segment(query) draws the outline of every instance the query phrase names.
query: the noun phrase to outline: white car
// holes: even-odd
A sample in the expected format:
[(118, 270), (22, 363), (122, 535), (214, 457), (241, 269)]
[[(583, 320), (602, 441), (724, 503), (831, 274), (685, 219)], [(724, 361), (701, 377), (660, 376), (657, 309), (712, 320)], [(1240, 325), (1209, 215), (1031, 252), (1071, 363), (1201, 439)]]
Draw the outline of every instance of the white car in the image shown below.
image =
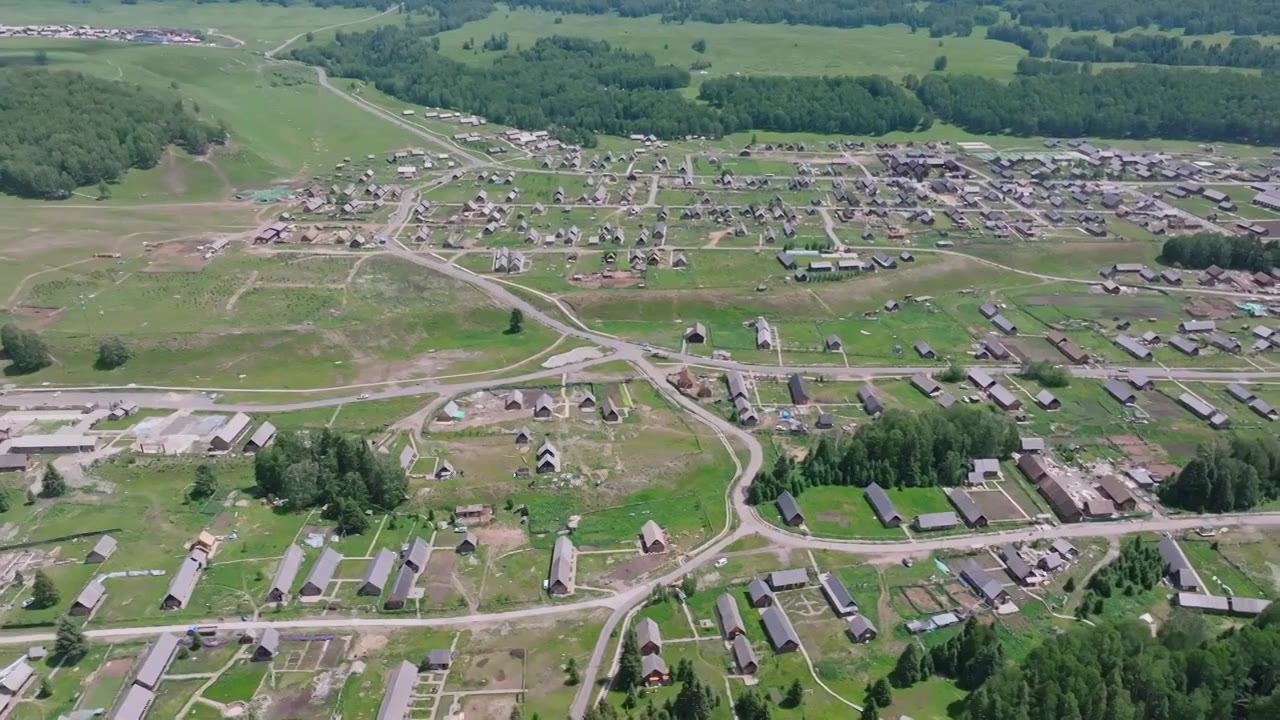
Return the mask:
[(713, 567), (721, 568), (727, 565), (728, 561), (726, 557), (721, 557), (716, 560)]
[(369, 398), (371, 394), (367, 393), (363, 393), (358, 396), (357, 400), (365, 400)]

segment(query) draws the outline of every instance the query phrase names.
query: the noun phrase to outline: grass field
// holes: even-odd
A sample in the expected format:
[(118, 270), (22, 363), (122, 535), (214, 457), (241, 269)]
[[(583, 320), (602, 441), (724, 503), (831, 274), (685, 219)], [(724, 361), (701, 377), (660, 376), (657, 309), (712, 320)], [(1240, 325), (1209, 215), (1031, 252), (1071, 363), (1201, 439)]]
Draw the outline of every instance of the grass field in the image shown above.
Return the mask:
[[(1010, 78), (1023, 51), (1010, 44), (986, 40), (984, 30), (979, 28), (968, 38), (930, 39), (926, 33), (913, 33), (905, 26), (850, 29), (741, 23), (715, 25), (695, 22), (663, 25), (656, 15), (643, 18), (621, 18), (609, 15), (567, 15), (531, 10), (500, 9), (487, 18), (440, 35), (442, 51), (460, 60), (479, 64), (491, 62), (497, 54), (461, 50), (462, 43), (470, 38), (484, 38), (495, 33), (508, 32), (512, 46), (530, 47), (537, 38), (555, 35), (580, 36), (609, 41), (613, 46), (653, 53), (659, 62), (685, 67), (698, 60), (712, 63), (705, 73), (694, 72), (695, 86), (702, 78), (733, 74), (835, 75), (840, 74), (882, 74), (896, 80), (907, 74), (923, 75), (931, 71), (934, 57), (947, 54), (950, 71)], [(693, 41), (705, 39), (707, 52), (700, 54), (690, 49)], [(823, 48), (823, 52), (808, 52), (812, 48)]]

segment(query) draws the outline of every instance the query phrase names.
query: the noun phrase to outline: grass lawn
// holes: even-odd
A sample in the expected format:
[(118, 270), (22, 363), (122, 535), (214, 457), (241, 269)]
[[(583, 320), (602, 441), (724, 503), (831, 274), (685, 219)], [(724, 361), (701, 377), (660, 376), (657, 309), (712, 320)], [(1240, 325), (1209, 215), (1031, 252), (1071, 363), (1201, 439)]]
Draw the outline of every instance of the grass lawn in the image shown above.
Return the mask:
[[(828, 486), (809, 488), (797, 498), (801, 508), (806, 515), (806, 524), (815, 536), (824, 536), (844, 538), (905, 539), (902, 528), (885, 528), (875, 515), (866, 499), (864, 490), (860, 488)], [(762, 516), (775, 523), (780, 523), (776, 507), (771, 503), (766, 507), (759, 508)], [(899, 512), (905, 512), (900, 505)]]
[(1232, 595), (1244, 597), (1270, 597), (1275, 593), (1271, 588), (1262, 587), (1232, 562), (1226, 555), (1221, 552), (1219, 543), (1206, 539), (1188, 537), (1182, 539), (1180, 543), (1192, 565), (1200, 576), (1206, 587), (1206, 591), (1218, 595)]
[(237, 663), (225, 672), (203, 693), (203, 697), (222, 703), (245, 702), (253, 697), (269, 669), (269, 663), (251, 662), (246, 660)]

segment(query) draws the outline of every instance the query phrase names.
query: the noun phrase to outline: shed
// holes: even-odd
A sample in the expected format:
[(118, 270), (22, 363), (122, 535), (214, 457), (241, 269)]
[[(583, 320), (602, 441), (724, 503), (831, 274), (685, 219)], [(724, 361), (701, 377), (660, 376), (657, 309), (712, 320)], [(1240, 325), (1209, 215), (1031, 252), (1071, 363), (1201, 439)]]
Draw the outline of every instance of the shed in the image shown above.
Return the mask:
[(792, 652), (798, 650), (800, 646), (800, 640), (798, 636), (785, 613), (782, 609), (776, 606), (770, 606), (762, 614), (762, 619), (766, 633), (774, 649), (780, 653)]
[(81, 591), (69, 609), (69, 614), (76, 616), (90, 615), (106, 594), (105, 587), (95, 579), (89, 582)]
[(377, 720), (406, 720), (409, 714), (417, 684), (418, 669), (412, 662), (403, 661), (390, 671), (377, 716)]
[(746, 590), (749, 603), (751, 607), (759, 608), (766, 607), (773, 605), (776, 599), (768, 585), (762, 580), (755, 578), (748, 583)]
[(368, 562), (360, 585), (357, 590), (357, 595), (368, 596), (380, 596), (384, 591), (391, 573), (395, 565), (396, 555), (391, 549), (383, 548)]
[(875, 639), (877, 635), (876, 629), (869, 619), (860, 614), (856, 614), (849, 619), (846, 633), (852, 642), (859, 643), (864, 643)]
[(662, 639), (660, 629), (657, 623), (652, 618), (644, 618), (637, 623), (635, 628), (640, 655), (660, 654), (662, 649)]
[(297, 544), (291, 544), (283, 554), (278, 564), (267, 593), (267, 601), (276, 603), (283, 602), (287, 599), (304, 557), (302, 549)]
[(312, 566), (299, 591), (299, 595), (306, 597), (313, 597), (322, 595), (330, 582), (343, 556), (332, 548), (326, 548)]
[(262, 631), (261, 637), (255, 647), (251, 656), (251, 661), (269, 661), (275, 656), (279, 648), (280, 634), (278, 630), (272, 627), (268, 627)]
[(873, 482), (865, 489), (865, 494), (873, 510), (884, 526), (889, 527), (896, 527), (901, 524), (902, 518), (886, 492), (881, 486)]
[(745, 633), (745, 625), (735, 599), (732, 595), (725, 593), (718, 597), (715, 604), (716, 612), (720, 625), (723, 637), (727, 639), (733, 639)]
[(758, 660), (749, 640), (742, 634), (736, 634), (732, 642), (732, 650), (736, 667), (741, 674), (755, 674), (758, 670)]
[(85, 562), (90, 564), (101, 563), (108, 559), (114, 552), (117, 546), (117, 542), (111, 535), (101, 535), (86, 556)]
[(652, 553), (661, 553), (667, 551), (667, 541), (664, 533), (660, 526), (654, 520), (650, 519), (644, 523), (639, 534), (642, 552), (647, 554)]
[(790, 526), (795, 527), (802, 525), (805, 520), (795, 497), (788, 491), (783, 491), (776, 499), (776, 503), (782, 518), (785, 523)]

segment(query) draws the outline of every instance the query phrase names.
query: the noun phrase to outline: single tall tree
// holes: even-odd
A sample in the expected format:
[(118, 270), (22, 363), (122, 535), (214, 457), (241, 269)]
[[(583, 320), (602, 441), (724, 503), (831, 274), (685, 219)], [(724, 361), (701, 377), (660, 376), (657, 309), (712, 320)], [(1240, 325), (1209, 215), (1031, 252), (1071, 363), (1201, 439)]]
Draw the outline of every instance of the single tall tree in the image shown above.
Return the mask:
[(798, 707), (803, 703), (804, 695), (804, 690), (798, 678), (797, 677), (789, 687), (786, 694), (786, 705), (793, 708)]
[(524, 319), (523, 312), (518, 308), (513, 308), (510, 314), (509, 321), (508, 334), (517, 334), (521, 333)]
[(69, 616), (63, 615), (57, 622), (54, 648), (55, 654), (70, 661), (74, 661), (83, 655), (87, 648), (87, 641), (81, 628), (73, 622)]
[(189, 495), (194, 499), (204, 499), (209, 498), (216, 494), (218, 486), (218, 482), (211, 466), (205, 462), (196, 467), (194, 483)]
[(65, 495), (67, 491), (67, 486), (65, 480), (60, 472), (50, 462), (46, 467), (41, 480), (41, 489), (40, 496), (46, 498), (52, 498), (61, 497)]
[(45, 608), (52, 607), (58, 604), (61, 598), (55, 585), (50, 577), (42, 570), (42, 569), (36, 571), (33, 587), (33, 596), (34, 604), (40, 608)]
[(868, 703), (873, 703), (880, 708), (888, 708), (892, 703), (892, 692), (888, 680), (882, 677), (869, 686), (867, 698)]
[(11, 322), (0, 328), (0, 346), (11, 361), (13, 369), (20, 373), (28, 373), (37, 371), (51, 364), (52, 360), (42, 339), (34, 331), (24, 330)]

